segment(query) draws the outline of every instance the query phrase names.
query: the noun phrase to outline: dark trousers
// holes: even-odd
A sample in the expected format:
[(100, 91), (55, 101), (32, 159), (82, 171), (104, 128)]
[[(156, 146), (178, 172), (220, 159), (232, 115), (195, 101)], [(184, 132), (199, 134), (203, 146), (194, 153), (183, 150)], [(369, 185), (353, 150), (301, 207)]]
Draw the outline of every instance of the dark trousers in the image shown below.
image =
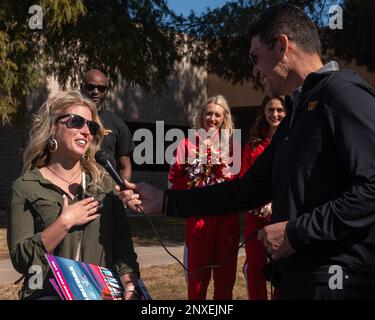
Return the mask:
[(280, 280), (279, 295), (279, 300), (375, 300), (375, 286), (371, 286), (368, 282), (366, 285), (350, 284), (343, 283), (342, 289), (331, 289), (328, 284), (328, 282), (316, 281), (308, 281), (299, 275), (299, 277), (287, 276), (281, 274)]

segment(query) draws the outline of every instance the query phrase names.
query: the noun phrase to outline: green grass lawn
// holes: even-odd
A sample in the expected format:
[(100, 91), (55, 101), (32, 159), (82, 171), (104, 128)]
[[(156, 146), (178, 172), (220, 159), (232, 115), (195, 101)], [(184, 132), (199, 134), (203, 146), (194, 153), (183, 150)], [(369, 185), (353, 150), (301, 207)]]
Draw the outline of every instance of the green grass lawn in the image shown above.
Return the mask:
[[(141, 269), (142, 278), (150, 294), (154, 300), (183, 300), (187, 299), (186, 285), (183, 270), (179, 264), (172, 264), (170, 265), (154, 266)], [(247, 298), (246, 286), (242, 272), (242, 267), (244, 260), (244, 256), (238, 258), (237, 276), (235, 285), (233, 291), (233, 299), (238, 300), (246, 300)], [(0, 300), (18, 300), (18, 292), (21, 286), (21, 285), (0, 285)], [(213, 281), (211, 281), (208, 290), (207, 299), (211, 300), (213, 295)]]
[[(169, 265), (157, 266), (141, 268), (142, 277), (153, 298), (157, 300), (163, 299), (168, 300), (177, 300), (186, 299), (186, 287), (183, 270), (179, 264), (173, 264)], [(170, 245), (183, 244), (184, 240), (185, 226), (185, 219), (156, 216), (150, 216), (152, 221), (161, 238), (166, 245)], [(149, 222), (142, 215), (136, 216), (130, 215), (128, 218), (133, 238), (134, 244), (140, 246), (147, 246), (160, 245)], [(247, 299), (247, 295), (244, 278), (242, 272), (244, 256), (238, 258), (237, 278), (233, 294), (233, 299)], [(17, 293), (20, 287), (19, 285), (0, 285), (0, 300), (18, 299)], [(9, 257), (6, 241), (6, 230), (4, 226), (0, 226), (0, 260)], [(211, 281), (208, 292), (208, 299), (212, 299), (213, 286), (213, 282)]]

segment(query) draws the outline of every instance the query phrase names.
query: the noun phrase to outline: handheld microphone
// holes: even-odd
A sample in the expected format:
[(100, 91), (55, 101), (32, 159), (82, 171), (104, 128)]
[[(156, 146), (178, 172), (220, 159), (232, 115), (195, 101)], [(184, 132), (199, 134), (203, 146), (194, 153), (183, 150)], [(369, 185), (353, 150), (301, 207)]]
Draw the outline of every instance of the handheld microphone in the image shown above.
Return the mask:
[(110, 175), (113, 178), (117, 185), (119, 185), (121, 190), (125, 190), (126, 188), (122, 178), (121, 177), (117, 171), (113, 166), (110, 160), (110, 156), (105, 151), (101, 150), (100, 150), (96, 152), (95, 157), (96, 162), (103, 166)]
[[(105, 152), (100, 150), (95, 153), (95, 160), (106, 169), (106, 170), (120, 187), (121, 190), (125, 190), (126, 188), (124, 183), (121, 177), (114, 167), (110, 161), (110, 156)], [(204, 270), (208, 268), (218, 268), (231, 259), (237, 255), (233, 255), (222, 264), (220, 265), (210, 265), (204, 266), (194, 271), (190, 271), (177, 257), (172, 254), (164, 244), (159, 235), (153, 223), (149, 217), (144, 213), (141, 207), (137, 206), (141, 214), (149, 221), (158, 240), (166, 252), (173, 258), (190, 274), (195, 274)], [(243, 247), (244, 243), (257, 234), (258, 230), (252, 234), (252, 235), (239, 246), (237, 250), (242, 247)], [(270, 279), (273, 279), (272, 275)]]

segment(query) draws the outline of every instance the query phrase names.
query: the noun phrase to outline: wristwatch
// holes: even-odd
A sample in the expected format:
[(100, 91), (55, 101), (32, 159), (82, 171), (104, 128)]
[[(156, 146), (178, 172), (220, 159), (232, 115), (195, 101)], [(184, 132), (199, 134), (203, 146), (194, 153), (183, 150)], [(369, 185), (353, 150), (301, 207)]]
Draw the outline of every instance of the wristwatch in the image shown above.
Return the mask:
[(129, 292), (133, 292), (136, 296), (140, 297), (141, 296), (141, 292), (139, 287), (138, 286), (130, 285), (126, 287), (124, 291), (125, 294)]

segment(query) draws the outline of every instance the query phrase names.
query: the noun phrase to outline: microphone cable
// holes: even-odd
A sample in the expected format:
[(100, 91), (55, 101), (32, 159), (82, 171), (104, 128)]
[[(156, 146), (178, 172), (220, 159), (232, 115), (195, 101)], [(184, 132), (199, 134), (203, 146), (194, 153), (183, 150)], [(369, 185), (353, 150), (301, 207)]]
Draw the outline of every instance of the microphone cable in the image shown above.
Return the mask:
[(206, 265), (196, 270), (192, 271), (187, 268), (176, 256), (172, 254), (164, 244), (159, 235), (152, 221), (149, 217), (149, 216), (144, 213), (141, 207), (137, 207), (141, 213), (149, 222), (153, 229), (154, 233), (156, 236), (159, 242), (166, 252), (174, 259), (179, 263), (188, 274), (193, 275), (198, 273), (204, 270), (209, 269), (219, 268), (221, 267), (230, 261), (235, 257), (236, 257), (240, 248), (244, 246), (246, 242), (253, 238), (253, 237), (257, 235), (259, 229), (258, 229), (253, 232), (241, 243), (240, 244), (236, 250), (236, 252), (228, 257), (222, 264), (216, 265)]
[[(207, 265), (193, 271), (189, 270), (177, 257), (172, 254), (164, 244), (159, 235), (151, 219), (146, 215), (141, 207), (137, 205), (137, 208), (141, 213), (148, 221), (151, 225), (156, 236), (159, 242), (165, 251), (174, 259), (179, 263), (188, 274), (193, 275), (207, 269), (212, 269), (221, 267), (227, 263), (232, 259), (237, 256), (240, 248), (244, 246), (245, 243), (251, 239), (258, 233), (259, 229), (258, 229), (253, 232), (239, 245), (234, 254), (230, 255), (222, 264), (216, 265)], [(95, 153), (95, 158), (96, 162), (103, 166), (105, 169), (119, 186), (123, 191), (126, 187), (121, 177), (113, 166), (110, 160), (110, 156), (105, 152), (100, 150)]]
[[(189, 270), (177, 257), (170, 252), (161, 239), (152, 221), (149, 216), (144, 213), (143, 209), (139, 206), (136, 207), (141, 213), (148, 221), (152, 227), (155, 234), (159, 242), (163, 248), (172, 258), (176, 260), (189, 275), (194, 275), (204, 270), (209, 269), (216, 269), (222, 267), (230, 261), (237, 256), (238, 252), (245, 244), (249, 240), (256, 236), (260, 228), (259, 228), (254, 231), (242, 242), (240, 244), (236, 250), (236, 252), (228, 257), (222, 264), (216, 265), (206, 265), (193, 271)], [(276, 262), (271, 259), (270, 255), (267, 254), (268, 258), (272, 263), (272, 270), (270, 280), (271, 288), (271, 301), (274, 294), (275, 286), (274, 288), (273, 283), (275, 272)]]

